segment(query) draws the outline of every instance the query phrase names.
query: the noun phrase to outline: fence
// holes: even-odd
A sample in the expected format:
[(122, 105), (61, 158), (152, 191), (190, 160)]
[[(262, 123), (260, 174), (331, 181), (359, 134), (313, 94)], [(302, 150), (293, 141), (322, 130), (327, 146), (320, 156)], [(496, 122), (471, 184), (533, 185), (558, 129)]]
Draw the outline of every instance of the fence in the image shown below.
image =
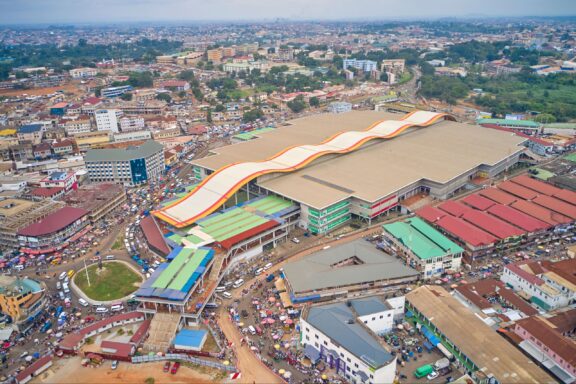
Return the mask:
[(136, 364), (141, 363), (153, 362), (169, 360), (177, 360), (190, 363), (199, 365), (206, 366), (231, 372), (236, 372), (236, 367), (229, 365), (229, 366), (216, 362), (202, 359), (186, 355), (187, 354), (174, 354), (168, 353), (163, 356), (159, 356), (155, 355), (136, 356), (132, 357), (132, 363)]

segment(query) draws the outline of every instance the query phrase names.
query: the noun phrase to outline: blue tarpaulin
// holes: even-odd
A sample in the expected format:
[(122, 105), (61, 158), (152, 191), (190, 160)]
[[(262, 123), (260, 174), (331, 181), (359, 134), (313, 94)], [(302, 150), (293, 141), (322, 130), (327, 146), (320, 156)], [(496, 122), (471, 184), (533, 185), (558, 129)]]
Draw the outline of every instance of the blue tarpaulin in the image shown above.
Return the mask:
[(309, 344), (306, 344), (304, 351), (304, 355), (314, 364), (320, 359), (320, 352), (316, 349), (315, 349), (313, 345)]
[(423, 326), (422, 325), (421, 331), (430, 342), (433, 346), (437, 346), (440, 342), (439, 340), (427, 327)]

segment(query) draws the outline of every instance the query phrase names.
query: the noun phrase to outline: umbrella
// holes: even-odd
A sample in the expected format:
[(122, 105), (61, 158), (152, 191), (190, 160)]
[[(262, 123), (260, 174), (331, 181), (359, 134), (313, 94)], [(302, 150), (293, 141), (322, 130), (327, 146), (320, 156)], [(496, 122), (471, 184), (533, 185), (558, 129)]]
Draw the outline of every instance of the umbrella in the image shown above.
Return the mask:
[(274, 347), (274, 349), (279, 350), (280, 349), (280, 345), (279, 344), (275, 344)]
[(267, 320), (265, 319), (261, 321), (261, 325), (266, 325), (267, 324)]
[(324, 374), (321, 376), (322, 380), (327, 380), (328, 379), (327, 375)]
[(269, 297), (269, 299), (268, 299), (270, 303), (272, 303), (276, 302), (276, 298), (274, 297)]
[(292, 373), (290, 371), (286, 371), (283, 376), (285, 377), (283, 378), (289, 379), (291, 377)]
[(230, 362), (227, 360), (222, 363), (226, 366), (230, 365)]
[(279, 317), (279, 320), (282, 321), (286, 320), (286, 316), (283, 315)]
[(267, 321), (268, 324), (274, 324), (275, 322), (275, 320), (271, 318), (268, 318)]
[(276, 307), (280, 307), (281, 305), (281, 303), (277, 302), (276, 305)]
[(239, 327), (243, 327), (244, 325), (244, 323), (243, 322), (239, 322), (238, 325)]
[(282, 375), (286, 372), (284, 369), (281, 369), (277, 372)]
[(289, 325), (293, 324), (293, 320), (291, 319), (287, 319), (286, 321), (285, 319), (285, 324), (288, 325)]
[(274, 335), (273, 338), (275, 340), (276, 340), (280, 337), (278, 335)]

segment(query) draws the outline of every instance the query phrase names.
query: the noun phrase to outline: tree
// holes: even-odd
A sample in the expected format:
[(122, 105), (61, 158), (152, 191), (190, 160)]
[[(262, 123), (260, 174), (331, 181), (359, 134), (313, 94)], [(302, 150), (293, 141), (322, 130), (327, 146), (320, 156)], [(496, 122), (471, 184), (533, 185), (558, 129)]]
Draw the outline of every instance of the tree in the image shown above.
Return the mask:
[(184, 80), (190, 82), (195, 79), (195, 76), (193, 70), (183, 70), (178, 76), (179, 79)]
[(211, 110), (209, 108), (207, 111), (206, 120), (208, 123), (212, 123), (213, 122)]
[(309, 101), (310, 106), (313, 107), (318, 107), (320, 104), (320, 102), (318, 98), (316, 97), (311, 97)]
[(127, 101), (131, 101), (133, 98), (133, 94), (131, 93), (125, 93), (120, 96), (121, 99)]
[(95, 88), (95, 95), (96, 97), (100, 97), (101, 96), (101, 92), (103, 87), (99, 87)]
[(259, 119), (263, 117), (264, 115), (261, 109), (256, 108), (246, 112), (243, 115), (243, 121), (246, 122), (252, 122)]
[(534, 119), (534, 121), (545, 124), (548, 124), (553, 123), (557, 121), (556, 117), (550, 114), (544, 113), (537, 115)]
[(384, 82), (388, 82), (388, 74), (386, 72), (382, 72), (380, 75), (380, 81)]
[(432, 65), (427, 62), (423, 61), (420, 65), (420, 69), (421, 69), (423, 75), (432, 75), (435, 73), (435, 69)]
[(168, 103), (170, 103), (172, 99), (170, 95), (166, 93), (159, 93), (156, 97), (157, 100), (166, 101)]
[(145, 384), (155, 384), (155, 378), (153, 377), (149, 377), (145, 379)]
[(204, 96), (201, 90), (197, 87), (198, 88), (193, 88), (192, 91), (193, 94), (196, 99), (201, 102), (204, 98)]
[(306, 104), (302, 95), (300, 95), (295, 98), (287, 103), (287, 105), (294, 113), (298, 113), (302, 111), (306, 108)]
[(178, 96), (181, 98), (187, 97), (186, 96), (186, 91), (182, 90), (183, 91), (178, 92)]
[(223, 104), (220, 104), (216, 105), (216, 106), (214, 110), (216, 111), (214, 112), (222, 112), (226, 110), (225, 106)]

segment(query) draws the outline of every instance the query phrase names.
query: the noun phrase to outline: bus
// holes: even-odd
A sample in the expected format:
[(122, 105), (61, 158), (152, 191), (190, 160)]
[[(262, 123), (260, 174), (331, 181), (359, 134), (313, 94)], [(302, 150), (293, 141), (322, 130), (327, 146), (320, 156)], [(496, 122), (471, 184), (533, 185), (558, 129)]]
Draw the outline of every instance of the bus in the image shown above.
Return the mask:
[(414, 371), (414, 374), (416, 378), (421, 378), (426, 376), (434, 371), (434, 369), (432, 365), (428, 364), (420, 367)]

